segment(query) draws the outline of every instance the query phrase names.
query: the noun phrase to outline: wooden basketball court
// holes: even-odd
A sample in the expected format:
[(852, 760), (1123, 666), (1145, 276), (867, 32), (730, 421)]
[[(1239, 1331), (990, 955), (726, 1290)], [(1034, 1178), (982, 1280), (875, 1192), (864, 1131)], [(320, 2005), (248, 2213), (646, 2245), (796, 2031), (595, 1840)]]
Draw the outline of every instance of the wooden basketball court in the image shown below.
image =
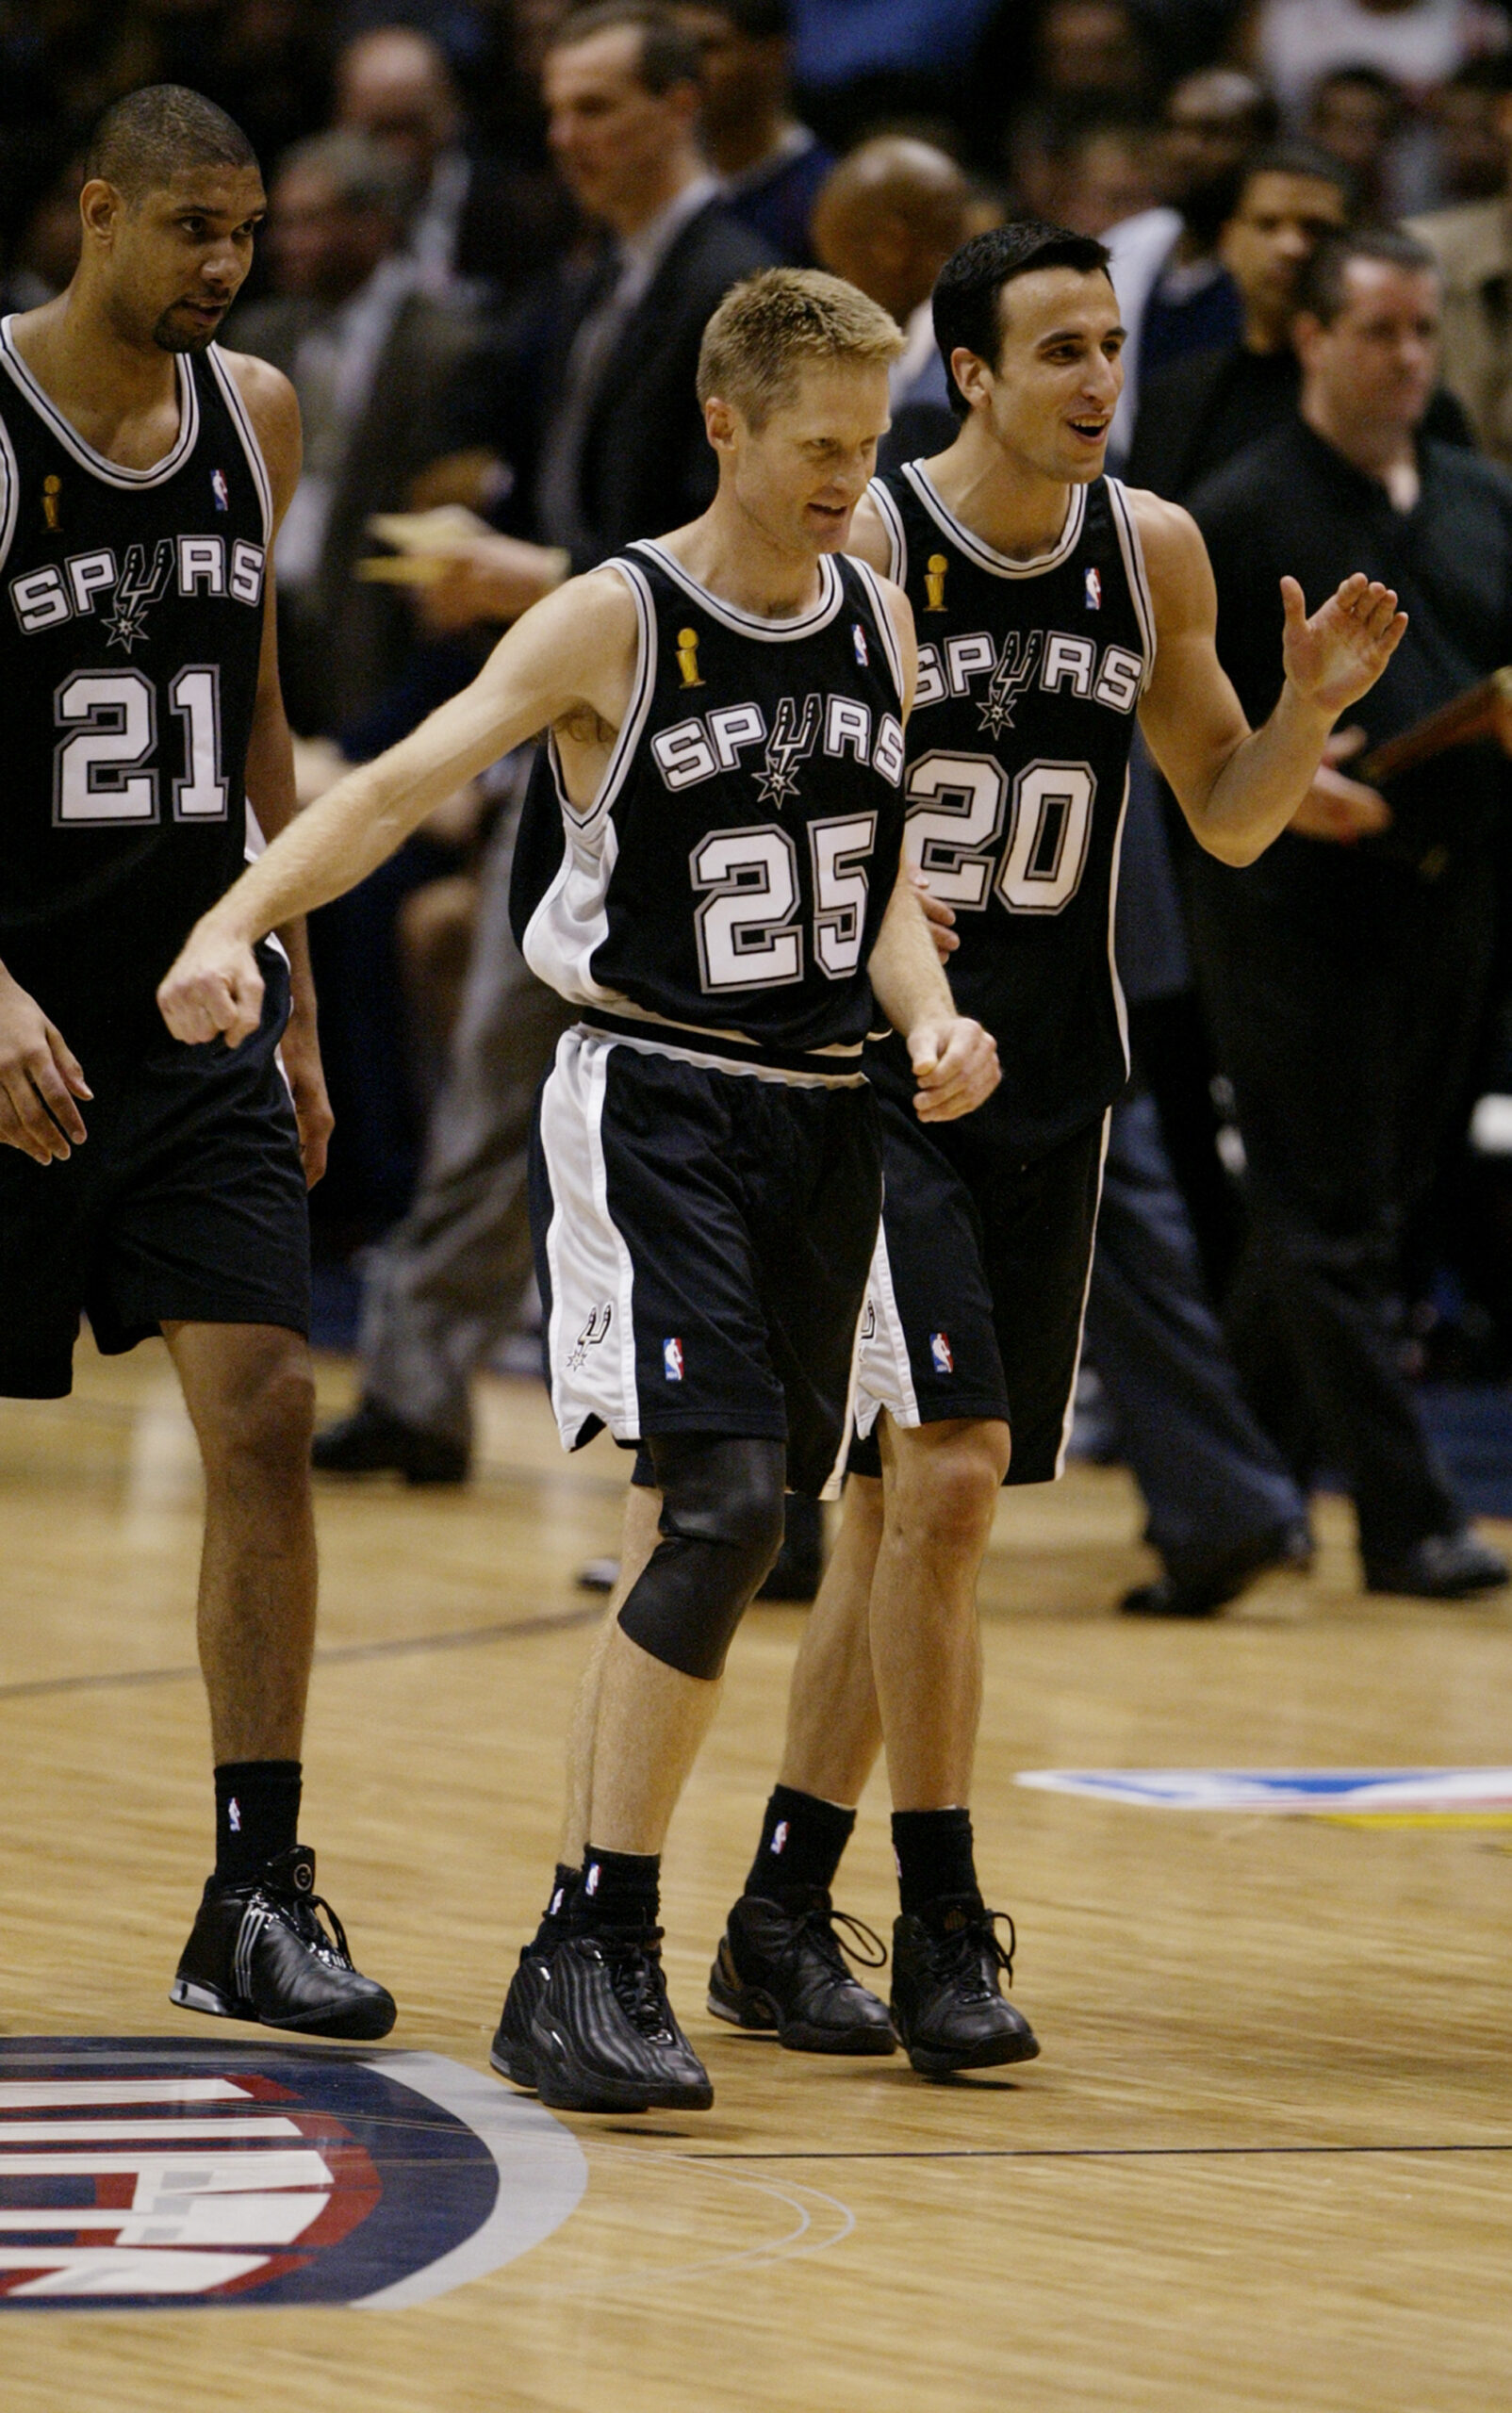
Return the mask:
[[(4, 2413), (164, 2413), (184, 2405), (337, 2413), (977, 2413), (1157, 2412), (1482, 2413), (1511, 2401), (1512, 1824), (1359, 1825), (1311, 1817), (1151, 1810), (1017, 1787), (1022, 1768), (1487, 1766), (1508, 1761), (1512, 1603), (1438, 1608), (1359, 1597), (1344, 1510), (1323, 1502), (1319, 1570), (1264, 1585), (1224, 1620), (1188, 1631), (1115, 1618), (1110, 1603), (1144, 1569), (1136, 1497), (1120, 1472), (1077, 1469), (1058, 1488), (1005, 1498), (984, 1586), (988, 1691), (976, 1807), (982, 1869), (1019, 1924), (1018, 1995), (1044, 2041), (1044, 2059), (1013, 2074), (930, 2087), (896, 2060), (828, 2064), (739, 2037), (703, 2013), (704, 1974), (774, 1772), (798, 1612), (756, 1608), (736, 1643), (722, 1715), (672, 1831), (666, 1891), (671, 1991), (717, 2088), (706, 2118), (575, 2119), (588, 2182), (575, 2211), (533, 2251), (413, 2309), (7, 2310), (0, 2330)], [(483, 2070), (502, 1991), (552, 1863), (562, 1732), (591, 1617), (571, 1581), (581, 1558), (614, 1547), (625, 1462), (605, 1441), (567, 1461), (535, 1387), (489, 1387), (481, 1479), (455, 1496), (377, 1486), (321, 1489), (322, 1629), (308, 1748), (305, 1829), (360, 1962), (393, 1986), (403, 2011), (393, 2043)], [(106, 1363), (81, 1350), (74, 1400), (0, 1407), (7, 1617), (0, 1677), (0, 2037), (177, 2037), (197, 2049), (256, 2037), (173, 2011), (166, 1991), (210, 1853), (205, 1722), (190, 1641), (199, 1486), (165, 1353)], [(883, 1796), (873, 1787), (844, 1875), (841, 1901), (885, 1932), (894, 1908)], [(326, 1413), (349, 1395), (345, 1366), (321, 1369)]]

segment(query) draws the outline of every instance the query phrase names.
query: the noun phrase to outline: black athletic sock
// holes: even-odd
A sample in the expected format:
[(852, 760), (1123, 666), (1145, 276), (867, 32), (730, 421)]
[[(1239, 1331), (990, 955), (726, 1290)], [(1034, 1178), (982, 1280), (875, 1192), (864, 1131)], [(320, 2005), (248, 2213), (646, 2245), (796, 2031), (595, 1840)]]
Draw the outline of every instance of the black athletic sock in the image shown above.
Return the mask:
[(659, 1912), (660, 1855), (628, 1855), (600, 1849), (590, 1845), (586, 1848), (583, 1875), (570, 1902), (569, 1924), (572, 1934), (598, 1933), (604, 1930), (656, 1925)]
[(971, 1815), (967, 1807), (892, 1814), (892, 1831), (903, 1914), (927, 1915), (931, 1905), (942, 1900), (982, 1906), (974, 1861)]
[(746, 1894), (781, 1904), (791, 1894), (814, 1888), (829, 1892), (855, 1824), (856, 1812), (778, 1783), (766, 1807), (760, 1842), (746, 1882)]
[(547, 1949), (554, 1947), (568, 1934), (571, 1903), (583, 1873), (581, 1868), (559, 1863), (555, 1868), (550, 1899), (533, 1941), (537, 1947)]
[(222, 1764), (214, 1769), (216, 1814), (216, 1880), (228, 1886), (247, 1882), (256, 1877), (266, 1863), (292, 1848), (297, 1842), (302, 1786), (302, 1764), (296, 1760), (267, 1759)]

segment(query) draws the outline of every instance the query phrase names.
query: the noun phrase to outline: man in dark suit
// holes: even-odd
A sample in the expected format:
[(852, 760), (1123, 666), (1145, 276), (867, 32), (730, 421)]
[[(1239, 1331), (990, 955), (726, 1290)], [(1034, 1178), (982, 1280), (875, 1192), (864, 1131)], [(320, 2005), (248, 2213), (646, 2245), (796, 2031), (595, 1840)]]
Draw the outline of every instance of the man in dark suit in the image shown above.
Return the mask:
[(299, 396), (304, 428), (304, 471), (279, 539), (280, 648), (290, 720), (301, 735), (335, 735), (374, 708), (415, 649), (408, 605), (392, 590), (353, 581), (353, 563), (370, 545), (364, 527), (370, 513), (404, 507), (414, 474), (437, 451), (447, 395), (480, 339), (475, 321), (462, 307), (426, 294), (403, 246), (404, 178), (389, 154), (364, 135), (339, 132), (313, 138), (287, 154), (272, 190), (271, 235), (276, 292), (235, 316), (227, 343), (269, 360), (289, 376)]
[(470, 288), (493, 303), (510, 303), (572, 237), (576, 217), (570, 200), (544, 159), (506, 156), (479, 150), (471, 140), (450, 66), (438, 43), (406, 25), (387, 25), (359, 35), (341, 51), (336, 66), (336, 122), (385, 143), (411, 179), (404, 241), (427, 292), (445, 294), (456, 287)]
[(551, 149), (574, 199), (606, 232), (593, 248), (564, 262), (536, 286), (506, 331), (452, 432), (458, 448), (490, 447), (502, 465), (496, 538), (477, 540), (426, 596), (433, 627), (513, 618), (566, 577), (591, 566), (636, 536), (657, 534), (699, 514), (712, 495), (716, 471), (695, 399), (695, 370), (704, 324), (731, 284), (773, 262), (768, 249), (732, 216), (696, 144), (700, 93), (698, 46), (666, 9), (635, 0), (609, 0), (564, 18), (546, 54), (543, 74)]

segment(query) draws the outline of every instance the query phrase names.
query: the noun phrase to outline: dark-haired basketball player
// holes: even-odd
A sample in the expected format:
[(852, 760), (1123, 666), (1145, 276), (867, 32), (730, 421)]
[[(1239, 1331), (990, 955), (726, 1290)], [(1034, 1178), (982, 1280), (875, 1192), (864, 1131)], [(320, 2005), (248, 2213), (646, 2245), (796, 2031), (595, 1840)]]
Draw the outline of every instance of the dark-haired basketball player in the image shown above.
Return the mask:
[(900, 873), (904, 718), (912, 679), (912, 619), (902, 596), (839, 553), (886, 420), (887, 368), (900, 346), (895, 323), (852, 287), (820, 274), (773, 270), (728, 295), (705, 332), (698, 384), (720, 473), (716, 501), (700, 519), (573, 583), (532, 610), (501, 642), (477, 681), (388, 755), (353, 774), (292, 827), (201, 925), (160, 993), (171, 1026), (187, 1039), (251, 1031), (263, 985), (251, 943), (271, 923), (355, 881), (463, 776), (546, 725), (545, 780), (561, 854), (524, 935), (527, 960), (581, 1010), (540, 1096), (532, 1197), (556, 1417), (569, 1447), (601, 1428), (642, 1447), (649, 1485), (631, 1495), (617, 1616), (607, 1624), (580, 1703), (582, 1801), (566, 1850), (572, 1893), (522, 1956), (495, 2044), (495, 2062), (553, 2104), (587, 2110), (706, 2106), (712, 2089), (667, 2004), (658, 1945), (659, 1858), (670, 1815), (716, 1702), (728, 1643), (781, 1540), (784, 1486), (815, 1498), (838, 1472), (880, 1188), (875, 1102), (860, 1061), (875, 998), (905, 1038), (913, 1110), (932, 1123), (978, 1106), (996, 1079), (994, 1052), (978, 1026), (957, 1015), (916, 899)]
[(1002, 1086), (969, 1120), (924, 1128), (909, 1111), (907, 1071), (891, 1041), (867, 1054), (882, 1108), (886, 1204), (860, 1354), (860, 1422), (841, 1534), (794, 1671), (785, 1756), (743, 1897), (734, 1907), (711, 1976), (710, 2009), (802, 2050), (876, 2051), (882, 2006), (846, 1973), (830, 1925), (830, 1887), (871, 1764), (885, 1740), (902, 1904), (893, 1941), (892, 2018), (916, 2069), (930, 2076), (1033, 2056), (1038, 2044), (998, 1982), (1010, 1965), (977, 1882), (968, 1802), (979, 1699), (976, 1584), (1000, 1482), (1044, 1483), (1059, 1474), (1071, 1414), (1109, 1110), (1127, 1076), (1123, 1003), (1112, 956), (1112, 907), (1128, 751), (1136, 714), (1202, 845), (1234, 865), (1250, 862), (1283, 829), (1307, 790), (1334, 717), (1375, 681), (1405, 625), (1391, 593), (1354, 577), (1309, 621), (1295, 582), (1286, 581), (1285, 685), (1272, 720), (1252, 736), (1214, 651), (1214, 586), (1200, 535), (1186, 513), (1103, 476), (1106, 435), (1120, 391), (1123, 330), (1101, 244), (1032, 221), (984, 233), (953, 255), (935, 289), (934, 322), (961, 430), (949, 451), (875, 483), (857, 513), (850, 547), (906, 588), (918, 623), (919, 678), (909, 735), (907, 853), (955, 928), (954, 993), (999, 1042)]
[(0, 1392), (36, 1398), (66, 1395), (81, 1309), (107, 1353), (164, 1334), (195, 1426), (207, 1483), (198, 1631), (216, 1761), (217, 1859), (172, 1993), (183, 2007), (327, 2036), (377, 2038), (393, 2025), (394, 2004), (317, 1917), (313, 1855), (297, 1842), (301, 1740), (314, 1626), (316, 1567), (307, 1472), (313, 1389), (309, 1362), (306, 1184), (320, 1175), (329, 1124), (302, 929), (262, 948), (267, 999), (248, 1046), (189, 1052), (164, 1037), (154, 989), (190, 924), (237, 879), (256, 824), (276, 832), (293, 812), (292, 764), (275, 664), (271, 544), (300, 468), (298, 409), (286, 380), (257, 360), (218, 353), (213, 337), (247, 272), (264, 190), (247, 139), (221, 110), (188, 90), (156, 86), (118, 102), (95, 132), (83, 188), (81, 264), (65, 294), (0, 326), (0, 676), (6, 698), (7, 797), (0, 845)]

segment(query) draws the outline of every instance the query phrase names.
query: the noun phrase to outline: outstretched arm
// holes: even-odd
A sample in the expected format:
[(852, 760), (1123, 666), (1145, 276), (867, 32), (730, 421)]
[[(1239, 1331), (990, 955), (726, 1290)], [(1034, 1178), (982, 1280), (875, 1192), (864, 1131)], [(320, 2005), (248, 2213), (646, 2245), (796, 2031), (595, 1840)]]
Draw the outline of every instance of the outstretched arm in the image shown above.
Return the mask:
[(629, 591), (616, 572), (600, 570), (562, 589), (525, 616), (500, 643), (475, 681), (386, 753), (351, 772), (294, 821), (198, 924), (158, 990), (158, 1003), (172, 1033), (185, 1042), (205, 1042), (222, 1032), (236, 1046), (258, 1026), (262, 984), (251, 948), (266, 932), (352, 889), (391, 855), (447, 795), (542, 728), (585, 707), (613, 730), (624, 716), (633, 666), (637, 619)]
[(1201, 845), (1233, 866), (1252, 862), (1291, 821), (1310, 789), (1334, 724), (1378, 680), (1407, 624), (1394, 593), (1356, 573), (1309, 616), (1297, 581), (1282, 578), (1284, 684), (1276, 706), (1261, 730), (1252, 732), (1215, 649), (1216, 589), (1203, 539), (1190, 515), (1145, 493), (1133, 497), (1155, 604), (1158, 643), (1155, 671), (1141, 708), (1141, 726)]

